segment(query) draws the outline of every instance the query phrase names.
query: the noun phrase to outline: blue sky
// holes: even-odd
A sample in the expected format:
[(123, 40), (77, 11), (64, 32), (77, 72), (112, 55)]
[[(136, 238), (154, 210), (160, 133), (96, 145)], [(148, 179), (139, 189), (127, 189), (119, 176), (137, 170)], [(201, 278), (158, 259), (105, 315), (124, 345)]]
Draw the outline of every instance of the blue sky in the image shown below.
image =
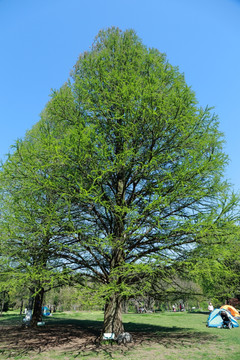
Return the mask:
[(22, 138), (25, 134), (39, 119), (39, 115), (48, 101), (51, 90), (59, 88), (66, 80), (80, 53), (89, 49), (95, 37), (100, 29), (116, 25), (123, 30), (133, 28), (146, 46), (156, 48), (167, 55), (169, 62), (185, 74), (186, 81), (193, 89), (201, 106), (214, 106), (220, 122), (220, 129), (225, 135), (226, 142), (225, 151), (230, 157), (230, 162), (225, 174), (236, 190), (240, 190), (240, 80), (240, 0), (95, 0), (0, 0), (0, 120), (1, 127), (0, 136), (0, 158), (4, 160), (4, 156), (17, 138)]

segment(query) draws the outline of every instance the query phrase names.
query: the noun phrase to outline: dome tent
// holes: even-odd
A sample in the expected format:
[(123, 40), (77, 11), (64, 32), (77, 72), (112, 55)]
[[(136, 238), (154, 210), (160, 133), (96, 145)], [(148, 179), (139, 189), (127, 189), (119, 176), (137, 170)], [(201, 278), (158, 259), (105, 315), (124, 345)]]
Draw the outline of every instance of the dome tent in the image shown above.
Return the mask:
[(233, 306), (229, 305), (224, 305), (219, 309), (224, 309), (229, 311), (233, 317), (238, 318), (240, 319), (240, 315), (237, 309), (236, 310)]
[(223, 326), (223, 319), (221, 315), (221, 313), (225, 313), (226, 312), (228, 316), (230, 321), (231, 321), (232, 327), (239, 327), (239, 325), (237, 321), (231, 314), (228, 310), (219, 308), (221, 309), (216, 309), (211, 312), (208, 318), (207, 322), (207, 326), (209, 327), (222, 328)]

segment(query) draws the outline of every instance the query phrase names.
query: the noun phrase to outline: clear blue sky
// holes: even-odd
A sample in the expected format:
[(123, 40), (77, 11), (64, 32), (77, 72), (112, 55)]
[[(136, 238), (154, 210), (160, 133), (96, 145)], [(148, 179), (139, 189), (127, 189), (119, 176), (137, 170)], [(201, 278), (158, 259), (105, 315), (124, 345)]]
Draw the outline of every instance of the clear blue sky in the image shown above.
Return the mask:
[(234, 185), (235, 190), (240, 190), (240, 19), (240, 0), (0, 0), (0, 122), (1, 126), (0, 137), (0, 158), (4, 160), (4, 154), (8, 153), (10, 146), (38, 121), (40, 113), (49, 99), (50, 90), (58, 88), (66, 81), (80, 53), (90, 48), (94, 38), (100, 29), (118, 25), (122, 30), (133, 28), (146, 46), (156, 48), (165, 53), (170, 63), (179, 66), (180, 71), (185, 74), (186, 81), (195, 92), (201, 106), (214, 106), (220, 122), (220, 130), (224, 132), (226, 141), (225, 152), (230, 156), (230, 163), (226, 171), (226, 176)]

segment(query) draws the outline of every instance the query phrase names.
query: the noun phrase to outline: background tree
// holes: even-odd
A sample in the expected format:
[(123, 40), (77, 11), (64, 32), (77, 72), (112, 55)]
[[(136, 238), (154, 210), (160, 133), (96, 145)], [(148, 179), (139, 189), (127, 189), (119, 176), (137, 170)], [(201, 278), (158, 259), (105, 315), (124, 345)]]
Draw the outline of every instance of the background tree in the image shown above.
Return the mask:
[(192, 276), (201, 287), (204, 295), (209, 299), (211, 299), (215, 306), (220, 306), (226, 303), (232, 298), (240, 298), (240, 280), (239, 273), (240, 265), (238, 253), (239, 253), (239, 244), (238, 227), (236, 227), (236, 231), (234, 236), (230, 235), (224, 243), (213, 241), (211, 247), (205, 248), (196, 248), (194, 256), (196, 258), (192, 260), (192, 266), (189, 270), (189, 276)]
[(49, 157), (44, 157), (44, 152), (41, 152), (37, 139), (36, 132), (38, 133), (38, 139), (43, 134), (34, 128), (23, 141), (17, 141), (13, 154), (9, 156), (2, 168), (0, 179), (1, 185), (1, 242), (2, 256), (5, 260), (4, 270), (8, 277), (8, 287), (13, 289), (19, 287), (24, 287), (30, 291), (30, 297), (28, 308), (33, 310), (32, 325), (36, 326), (37, 322), (41, 320), (44, 293), (53, 287), (66, 283), (68, 276), (66, 269), (56, 255), (56, 247), (61, 245), (61, 234), (64, 224), (68, 223), (66, 204), (59, 196), (55, 196), (53, 191), (45, 191), (43, 184), (48, 181), (51, 171), (51, 167), (47, 161)]

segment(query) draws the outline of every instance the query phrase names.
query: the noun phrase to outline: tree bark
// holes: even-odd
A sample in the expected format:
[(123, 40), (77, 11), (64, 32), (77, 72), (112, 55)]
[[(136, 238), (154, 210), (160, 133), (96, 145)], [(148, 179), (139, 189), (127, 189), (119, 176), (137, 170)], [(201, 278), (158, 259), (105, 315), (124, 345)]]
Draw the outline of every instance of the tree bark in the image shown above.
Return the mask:
[(114, 333), (116, 338), (119, 334), (124, 332), (124, 329), (122, 321), (122, 301), (121, 296), (117, 294), (113, 294), (110, 299), (106, 302), (105, 307), (104, 316), (104, 320), (103, 333)]
[(40, 322), (42, 319), (42, 306), (43, 302), (44, 290), (42, 287), (41, 289), (36, 295), (34, 300), (33, 313), (32, 317), (31, 324), (32, 327), (36, 327), (38, 322)]

